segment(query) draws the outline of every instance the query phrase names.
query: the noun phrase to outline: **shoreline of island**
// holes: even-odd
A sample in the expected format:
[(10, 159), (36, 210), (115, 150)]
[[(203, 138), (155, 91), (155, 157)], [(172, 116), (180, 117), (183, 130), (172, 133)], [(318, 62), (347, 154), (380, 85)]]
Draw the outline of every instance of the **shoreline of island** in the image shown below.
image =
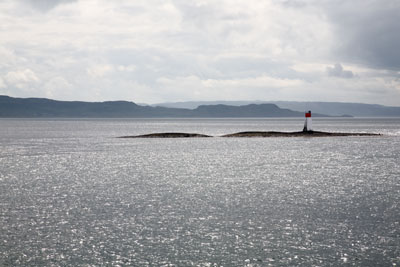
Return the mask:
[(126, 136), (122, 136), (118, 138), (199, 138), (222, 137), (237, 137), (241, 138), (245, 137), (249, 138), (256, 137), (328, 137), (351, 136), (382, 136), (382, 134), (376, 133), (363, 133), (341, 132), (334, 132), (312, 131), (283, 132), (277, 131), (245, 131), (231, 134), (227, 134), (219, 136), (213, 136), (204, 134), (192, 133), (171, 132), (159, 133), (153, 133), (140, 135)]

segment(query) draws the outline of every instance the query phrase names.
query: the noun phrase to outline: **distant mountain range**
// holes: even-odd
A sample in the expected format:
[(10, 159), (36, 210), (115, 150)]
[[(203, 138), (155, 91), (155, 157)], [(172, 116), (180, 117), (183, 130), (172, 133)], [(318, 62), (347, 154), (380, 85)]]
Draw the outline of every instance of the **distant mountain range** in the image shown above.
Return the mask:
[(266, 102), (258, 101), (254, 102), (246, 101), (230, 101), (196, 102), (163, 103), (155, 105), (139, 105), (132, 102), (124, 101), (91, 102), (73, 101), (60, 101), (43, 98), (15, 98), (7, 96), (0, 96), (0, 117), (5, 118), (120, 118), (212, 118), (235, 117), (303, 117), (304, 111), (312, 110), (314, 117), (331, 116), (383, 117), (394, 116), (400, 116), (400, 107), (390, 107), (379, 105), (348, 103), (326, 102), (287, 102), (283, 101), (275, 102)]
[(151, 106), (156, 106), (176, 108), (183, 108), (194, 109), (201, 105), (214, 105), (221, 104), (233, 106), (238, 106), (252, 104), (261, 104), (265, 103), (276, 104), (279, 108), (288, 109), (295, 111), (304, 112), (310, 110), (314, 113), (326, 114), (330, 116), (341, 116), (346, 115), (358, 117), (400, 117), (400, 107), (395, 107), (372, 104), (353, 103), (331, 102), (306, 102), (284, 101), (189, 101), (187, 102), (172, 102), (155, 104)]
[[(173, 118), (184, 118), (239, 117), (304, 117), (304, 112), (295, 111), (280, 108), (276, 105), (267, 103), (261, 104), (251, 104), (239, 106), (225, 105), (220, 104), (216, 105), (203, 105), (199, 106), (194, 109), (180, 108), (158, 107), (139, 105), (132, 102), (122, 101), (91, 102), (71, 101), (59, 101), (42, 98), (15, 98), (7, 96), (0, 96), (0, 117), (7, 118), (46, 118), (50, 117), (67, 118), (164, 118), (168, 117)], [(313, 113), (313, 116), (327, 116), (322, 114)]]

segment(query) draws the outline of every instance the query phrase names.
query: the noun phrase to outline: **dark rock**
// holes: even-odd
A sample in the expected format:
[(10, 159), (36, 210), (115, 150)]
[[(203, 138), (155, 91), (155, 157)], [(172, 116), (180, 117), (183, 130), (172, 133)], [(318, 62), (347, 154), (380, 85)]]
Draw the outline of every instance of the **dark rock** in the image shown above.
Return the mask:
[(154, 133), (141, 135), (133, 136), (123, 136), (119, 138), (193, 138), (206, 137), (210, 137), (212, 136), (202, 134), (192, 133), (185, 133), (172, 132), (168, 133)]
[[(352, 133), (332, 132), (310, 131), (288, 132), (266, 131), (248, 131), (244, 132), (240, 132), (221, 136), (222, 137), (322, 137), (353, 136), (382, 136), (381, 134), (371, 133)], [(141, 135), (131, 136), (123, 136), (118, 138), (190, 138), (213, 137), (208, 135), (193, 133), (188, 133), (170, 132), (168, 133), (154, 133)]]
[(246, 132), (242, 132), (231, 134), (224, 135), (221, 137), (325, 137), (332, 136), (330, 137), (341, 136), (381, 136), (381, 134), (369, 133), (350, 133), (332, 132), (310, 131), (288, 132), (265, 131), (248, 131)]

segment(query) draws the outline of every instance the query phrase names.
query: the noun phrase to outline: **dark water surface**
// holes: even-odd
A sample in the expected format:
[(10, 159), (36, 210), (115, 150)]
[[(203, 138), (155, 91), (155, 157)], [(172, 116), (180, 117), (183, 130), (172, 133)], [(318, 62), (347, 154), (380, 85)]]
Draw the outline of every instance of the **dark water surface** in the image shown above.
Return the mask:
[(273, 130), (286, 131), (301, 130), (303, 121), (299, 119), (131, 120), (0, 120), (0, 266), (277, 266), (393, 266), (400, 264), (400, 119), (321, 119), (314, 120), (314, 130), (383, 133), (383, 137), (270, 138), (123, 139), (113, 138), (117, 136), (172, 131), (219, 135), (247, 130)]

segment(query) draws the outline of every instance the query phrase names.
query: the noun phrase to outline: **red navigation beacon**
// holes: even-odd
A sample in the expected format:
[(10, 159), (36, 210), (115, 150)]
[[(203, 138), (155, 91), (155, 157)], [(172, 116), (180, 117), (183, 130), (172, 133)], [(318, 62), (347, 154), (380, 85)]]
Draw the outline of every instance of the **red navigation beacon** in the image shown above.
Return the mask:
[(304, 132), (311, 131), (312, 131), (312, 126), (311, 111), (309, 111), (305, 113), (305, 118), (306, 118), (303, 130)]

